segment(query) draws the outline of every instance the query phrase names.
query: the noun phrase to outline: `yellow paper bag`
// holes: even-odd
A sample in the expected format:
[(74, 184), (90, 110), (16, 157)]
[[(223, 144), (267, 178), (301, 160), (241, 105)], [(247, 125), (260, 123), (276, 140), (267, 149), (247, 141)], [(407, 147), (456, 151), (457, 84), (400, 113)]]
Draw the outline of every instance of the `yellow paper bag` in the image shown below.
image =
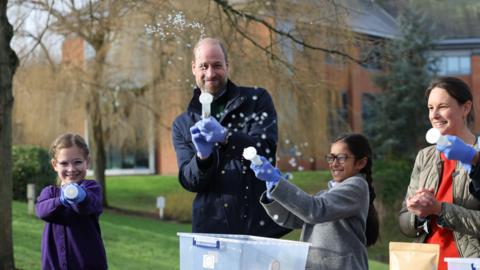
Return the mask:
[(439, 254), (439, 245), (435, 244), (403, 243), (405, 242), (390, 242), (389, 244), (390, 270), (438, 270)]

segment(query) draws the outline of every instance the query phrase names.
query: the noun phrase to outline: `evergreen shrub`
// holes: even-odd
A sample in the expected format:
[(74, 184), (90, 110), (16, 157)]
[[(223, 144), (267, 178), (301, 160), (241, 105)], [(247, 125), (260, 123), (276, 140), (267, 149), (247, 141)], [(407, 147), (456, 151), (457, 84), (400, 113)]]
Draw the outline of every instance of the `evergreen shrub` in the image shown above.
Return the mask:
[(35, 198), (39, 196), (40, 192), (47, 186), (56, 184), (57, 173), (56, 173), (51, 164), (48, 150), (38, 146), (27, 145), (12, 146), (12, 152), (13, 166), (12, 170), (13, 176), (13, 190), (12, 194), (14, 200), (23, 201), (27, 201), (27, 184), (35, 183)]

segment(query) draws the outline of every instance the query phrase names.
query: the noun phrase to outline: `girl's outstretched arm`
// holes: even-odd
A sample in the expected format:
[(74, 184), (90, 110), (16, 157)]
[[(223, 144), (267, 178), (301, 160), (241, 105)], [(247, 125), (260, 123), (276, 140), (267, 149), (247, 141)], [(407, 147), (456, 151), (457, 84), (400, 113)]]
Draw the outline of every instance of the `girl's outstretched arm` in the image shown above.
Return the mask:
[(49, 187), (44, 188), (38, 198), (38, 202), (35, 207), (36, 213), (39, 218), (47, 222), (51, 221), (64, 211), (67, 207), (60, 202), (60, 197), (61, 193), (56, 194), (56, 188), (52, 186), (47, 186)]
[(100, 214), (103, 212), (102, 203), (103, 198), (102, 195), (102, 190), (100, 185), (96, 181), (92, 180), (84, 180), (81, 184), (85, 186), (86, 197), (82, 202), (75, 204), (70, 205), (74, 211), (81, 215), (85, 215)]

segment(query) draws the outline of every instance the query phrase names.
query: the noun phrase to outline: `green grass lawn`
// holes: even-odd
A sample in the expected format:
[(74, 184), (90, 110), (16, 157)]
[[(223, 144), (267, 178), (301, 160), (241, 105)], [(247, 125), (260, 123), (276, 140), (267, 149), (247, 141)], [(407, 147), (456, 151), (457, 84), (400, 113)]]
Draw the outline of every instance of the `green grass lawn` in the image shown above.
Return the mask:
[(156, 198), (159, 196), (165, 196), (171, 192), (183, 189), (179, 183), (177, 176), (169, 176), (152, 175), (148, 176), (131, 176), (107, 177), (106, 183), (107, 189), (107, 197), (109, 205), (119, 208), (141, 211), (156, 209)]
[[(179, 183), (176, 175), (170, 176), (150, 175), (152, 176), (129, 176), (107, 177), (106, 183), (107, 189), (107, 197), (109, 205), (115, 207), (124, 209), (141, 211), (156, 210), (156, 198), (159, 196), (165, 196), (175, 191), (183, 191), (188, 194)], [(311, 194), (315, 194), (319, 191), (328, 188), (326, 183), (332, 179), (329, 171), (304, 171), (302, 172), (294, 172), (290, 174), (294, 176), (290, 181), (302, 189)]]

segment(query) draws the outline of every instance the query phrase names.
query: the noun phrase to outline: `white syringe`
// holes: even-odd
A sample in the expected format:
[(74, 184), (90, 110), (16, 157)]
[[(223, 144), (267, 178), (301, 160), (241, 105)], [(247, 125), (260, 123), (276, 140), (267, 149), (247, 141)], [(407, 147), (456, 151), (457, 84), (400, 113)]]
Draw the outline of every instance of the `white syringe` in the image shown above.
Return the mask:
[(431, 128), (427, 133), (426, 136), (426, 140), (431, 144), (437, 144), (444, 147), (447, 147), (451, 145), (451, 142), (444, 136), (443, 136), (439, 130), (435, 128)]
[(68, 185), (70, 186), (65, 187), (64, 193), (66, 198), (70, 199), (74, 199), (78, 194), (78, 189), (77, 187), (73, 185)]
[(210, 104), (211, 104), (213, 100), (213, 96), (211, 94), (207, 93), (202, 93), (199, 99), (202, 104), (202, 113), (203, 119), (207, 121), (210, 120), (211, 109)]
[(255, 148), (253, 147), (249, 147), (245, 149), (244, 150), (243, 155), (245, 159), (250, 160), (254, 165), (258, 166), (262, 166), (263, 164), (262, 160), (259, 157)]

